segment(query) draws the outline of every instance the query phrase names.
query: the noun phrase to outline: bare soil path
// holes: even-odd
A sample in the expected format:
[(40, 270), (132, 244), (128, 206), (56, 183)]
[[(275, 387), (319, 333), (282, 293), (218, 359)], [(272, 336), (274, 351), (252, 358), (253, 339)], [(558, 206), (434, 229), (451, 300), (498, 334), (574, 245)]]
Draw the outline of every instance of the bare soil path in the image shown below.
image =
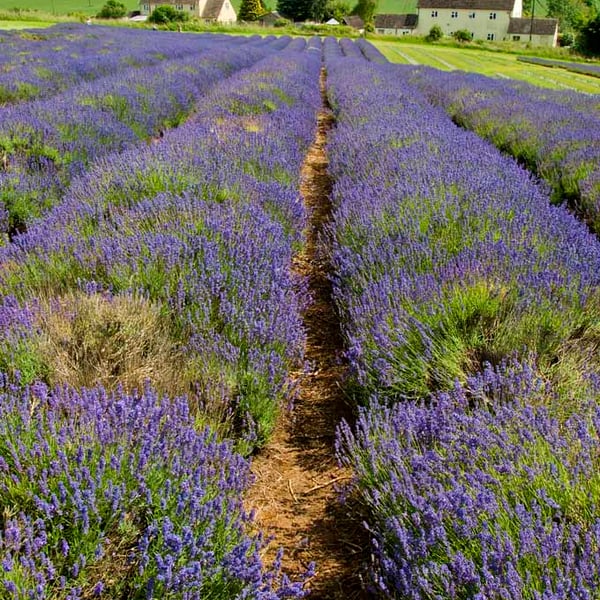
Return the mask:
[(327, 172), (328, 163), (325, 148), (328, 133), (333, 125), (333, 115), (328, 105), (325, 90), (325, 72), (323, 68), (321, 75), (322, 109), (319, 114), (317, 136), (307, 155), (302, 174), (301, 194), (311, 216), (303, 250), (295, 259), (294, 269), (308, 280), (311, 300), (303, 316), (308, 338), (304, 354), (310, 366), (309, 372), (298, 373), (299, 393), (292, 412), (282, 414), (271, 441), (253, 461), (253, 471), (257, 479), (247, 498), (248, 507), (256, 510), (256, 523), (267, 536), (274, 536), (264, 560), (272, 559), (280, 546), (284, 548), (283, 570), (293, 577), (303, 573), (313, 560), (316, 564), (316, 574), (306, 586), (311, 590), (310, 599), (355, 600), (367, 597), (361, 591), (359, 571), (365, 545), (361, 539), (360, 524), (351, 519), (348, 508), (339, 503), (337, 488), (349, 479), (349, 473), (338, 468), (334, 455), (335, 428), (342, 418), (351, 419), (351, 409), (344, 397), (341, 384), (345, 368), (342, 359), (342, 339), (331, 296), (331, 286), (328, 276), (327, 252), (323, 252), (323, 228), (331, 216), (330, 194), (331, 182)]

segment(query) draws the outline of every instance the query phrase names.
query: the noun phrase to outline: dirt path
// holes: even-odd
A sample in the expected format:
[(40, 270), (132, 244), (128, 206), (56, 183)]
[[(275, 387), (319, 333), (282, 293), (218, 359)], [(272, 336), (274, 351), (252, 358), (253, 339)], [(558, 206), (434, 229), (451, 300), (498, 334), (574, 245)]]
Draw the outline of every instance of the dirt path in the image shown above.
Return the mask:
[(333, 117), (327, 103), (325, 92), (325, 73), (322, 69), (321, 80), (323, 107), (319, 114), (317, 136), (307, 155), (302, 174), (301, 194), (311, 215), (304, 251), (295, 257), (294, 269), (308, 279), (311, 302), (304, 314), (304, 321), (307, 332), (306, 359), (311, 366), (309, 372), (299, 374), (299, 394), (292, 413), (283, 413), (271, 441), (253, 461), (253, 471), (257, 479), (248, 499), (249, 508), (255, 508), (257, 524), (266, 535), (274, 538), (267, 552), (266, 560), (272, 559), (278, 547), (285, 548), (283, 568), (292, 577), (304, 572), (311, 561), (316, 562), (317, 572), (308, 584), (311, 599), (336, 599), (353, 600), (365, 597), (360, 590), (359, 570), (363, 553), (359, 527), (348, 515), (348, 509), (339, 503), (336, 488), (350, 477), (338, 467), (334, 455), (335, 428), (342, 418), (349, 418), (352, 412), (344, 397), (341, 386), (345, 368), (341, 359), (343, 346), (338, 322), (332, 303), (327, 261), (321, 247), (321, 232), (331, 213), (330, 201), (331, 183), (327, 173), (326, 138), (333, 124)]

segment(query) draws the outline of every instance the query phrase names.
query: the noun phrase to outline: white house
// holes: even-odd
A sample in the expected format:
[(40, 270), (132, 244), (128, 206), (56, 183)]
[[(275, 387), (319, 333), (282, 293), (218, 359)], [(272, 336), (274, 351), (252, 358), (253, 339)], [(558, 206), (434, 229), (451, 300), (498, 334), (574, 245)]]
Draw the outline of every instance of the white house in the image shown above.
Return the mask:
[(502, 40), (506, 38), (509, 25), (511, 18), (520, 18), (522, 14), (522, 0), (419, 0), (417, 34), (426, 35), (434, 25), (438, 25), (445, 35), (450, 35), (459, 30), (466, 30), (472, 33), (473, 39), (496, 40)]
[(414, 32), (419, 35), (427, 35), (434, 25), (438, 25), (446, 36), (460, 30), (470, 31), (474, 39), (481, 39), (491, 41), (519, 41), (528, 42), (530, 30), (533, 25), (531, 42), (538, 45), (556, 46), (559, 25), (556, 19), (538, 19), (522, 18), (522, 0), (419, 0), (418, 11), (418, 24)]
[(142, 15), (150, 15), (157, 7), (167, 5), (173, 6), (177, 10), (184, 11), (192, 17), (196, 17), (207, 21), (225, 23), (234, 23), (237, 19), (237, 15), (230, 0), (177, 0), (173, 1), (157, 0), (140, 0), (140, 11)]

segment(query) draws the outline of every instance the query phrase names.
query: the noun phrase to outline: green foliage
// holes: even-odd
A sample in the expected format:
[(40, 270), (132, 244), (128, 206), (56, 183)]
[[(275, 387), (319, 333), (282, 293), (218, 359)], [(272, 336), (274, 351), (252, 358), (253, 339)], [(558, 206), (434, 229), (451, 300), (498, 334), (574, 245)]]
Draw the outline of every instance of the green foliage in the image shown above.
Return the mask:
[(184, 22), (189, 19), (189, 15), (183, 11), (180, 11), (169, 5), (164, 5), (156, 8), (151, 14), (148, 19), (149, 23), (160, 24), (167, 24), (177, 22)]
[(312, 19), (313, 0), (278, 0), (277, 9), (283, 16), (293, 21), (299, 22)]
[(325, 5), (324, 20), (328, 20), (332, 18), (336, 19), (341, 24), (343, 17), (349, 15), (352, 9), (351, 3), (346, 0), (328, 0)]
[(443, 38), (443, 32), (440, 26), (439, 25), (435, 25), (433, 26), (432, 26), (429, 32), (426, 37), (427, 42), (436, 42)]
[(311, 15), (312, 19), (318, 22), (323, 22), (326, 11), (327, 0), (313, 0), (312, 4)]
[(572, 47), (575, 42), (575, 36), (569, 32), (559, 33), (558, 40), (558, 45), (561, 47)]
[(127, 14), (127, 10), (126, 6), (122, 3), (115, 0), (107, 0), (106, 4), (103, 7), (97, 15), (97, 18), (106, 19), (117, 19), (125, 17)]
[(238, 19), (241, 21), (256, 21), (261, 15), (265, 13), (265, 9), (263, 3), (259, 0), (242, 0), (238, 14)]
[(547, 0), (547, 16), (559, 19), (560, 31), (567, 30), (567, 31), (580, 28), (585, 21), (588, 13), (588, 8), (583, 0)]
[(361, 17), (365, 25), (365, 31), (374, 31), (374, 18), (377, 11), (377, 0), (359, 0), (352, 13)]
[(600, 55), (600, 13), (595, 18), (591, 19), (586, 25), (581, 28), (577, 41), (577, 49), (582, 52), (592, 55)]
[(468, 42), (472, 41), (473, 37), (473, 34), (469, 31), (465, 29), (460, 29), (462, 30), (458, 30), (453, 33), (453, 38), (460, 42)]

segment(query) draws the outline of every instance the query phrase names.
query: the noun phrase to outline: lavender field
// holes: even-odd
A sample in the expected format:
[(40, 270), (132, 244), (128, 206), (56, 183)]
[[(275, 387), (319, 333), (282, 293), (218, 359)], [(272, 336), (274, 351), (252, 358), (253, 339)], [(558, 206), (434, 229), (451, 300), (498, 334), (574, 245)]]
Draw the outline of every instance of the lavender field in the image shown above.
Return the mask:
[[(598, 97), (543, 92), (519, 85), (496, 86), (485, 78), (394, 66), (365, 40), (228, 37), (62, 25), (40, 32), (0, 33), (0, 183), (0, 599), (225, 599), (334, 598), (321, 590), (337, 589), (335, 598), (544, 599), (598, 598), (600, 586), (600, 242), (585, 224), (596, 219)], [(303, 400), (298, 382), (308, 373), (308, 307), (314, 302), (309, 269), (325, 269), (344, 354), (329, 357), (347, 373), (336, 382), (356, 415), (320, 437), (345, 471), (332, 502), (348, 505), (367, 542), (352, 564), (363, 589), (344, 588), (345, 574), (305, 561), (287, 572), (288, 556), (298, 555), (267, 526), (261, 531), (246, 497), (253, 484), (253, 460), (274, 451), (269, 446)], [(310, 266), (296, 266), (320, 207), (306, 205), (304, 165), (314, 151), (318, 123), (327, 112), (334, 122), (321, 146), (331, 186), (320, 198), (330, 212)], [(524, 108), (517, 120), (507, 108), (507, 96)], [(287, 479), (292, 512), (302, 504)], [(272, 559), (267, 549), (283, 544)]]

